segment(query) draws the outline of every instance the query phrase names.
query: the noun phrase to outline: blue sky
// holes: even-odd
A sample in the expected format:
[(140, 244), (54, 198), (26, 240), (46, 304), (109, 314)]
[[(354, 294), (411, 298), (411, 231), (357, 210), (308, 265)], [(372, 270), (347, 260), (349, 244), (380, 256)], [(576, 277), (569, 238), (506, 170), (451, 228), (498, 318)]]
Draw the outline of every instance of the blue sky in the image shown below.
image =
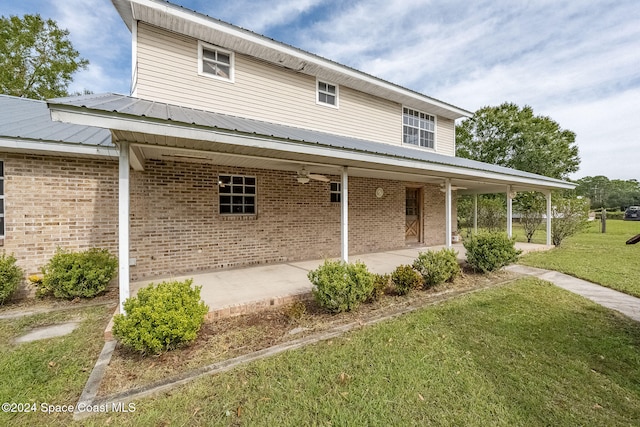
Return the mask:
[[(172, 0), (177, 4), (246, 28), (472, 111), (487, 105), (498, 105), (506, 101), (533, 107), (535, 113), (550, 116), (564, 128), (576, 132), (582, 161), (580, 171), (572, 176), (605, 175), (612, 179), (640, 179), (640, 4), (637, 0), (589, 1), (534, 0), (530, 1), (497, 0), (481, 1), (437, 0), (233, 0)], [(75, 46), (91, 64), (88, 69), (76, 75), (72, 90), (90, 89), (95, 92), (130, 93), (130, 34), (109, 0), (22, 0), (2, 3), (1, 15), (36, 13), (57, 20), (61, 27), (69, 29)]]

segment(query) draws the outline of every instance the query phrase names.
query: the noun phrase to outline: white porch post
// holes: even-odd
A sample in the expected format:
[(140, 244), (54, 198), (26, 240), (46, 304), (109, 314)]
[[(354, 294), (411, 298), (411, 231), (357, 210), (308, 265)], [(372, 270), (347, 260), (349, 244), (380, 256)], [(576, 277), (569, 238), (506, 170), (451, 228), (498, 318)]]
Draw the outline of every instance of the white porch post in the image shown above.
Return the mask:
[(545, 195), (546, 197), (546, 245), (550, 247), (552, 243), (551, 234), (551, 218), (552, 210), (551, 191), (547, 191)]
[(344, 166), (342, 170), (341, 191), (341, 257), (344, 262), (348, 262), (348, 251), (349, 247), (348, 242), (348, 168)]
[(474, 234), (477, 234), (478, 230), (478, 194), (474, 194), (474, 202), (473, 207), (474, 211), (473, 216), (473, 228)]
[(445, 244), (449, 249), (452, 245), (452, 207), (451, 180), (447, 178), (445, 181)]
[(509, 238), (511, 238), (513, 233), (512, 232), (512, 204), (513, 206), (512, 199), (512, 189), (511, 185), (508, 185), (507, 188), (507, 234)]
[(123, 303), (129, 296), (130, 275), (129, 260), (129, 211), (130, 207), (129, 180), (130, 173), (129, 152), (129, 142), (124, 141), (120, 142), (119, 159), (119, 220), (118, 224), (119, 234), (119, 255), (118, 259), (119, 267), (119, 303), (120, 313), (124, 313)]

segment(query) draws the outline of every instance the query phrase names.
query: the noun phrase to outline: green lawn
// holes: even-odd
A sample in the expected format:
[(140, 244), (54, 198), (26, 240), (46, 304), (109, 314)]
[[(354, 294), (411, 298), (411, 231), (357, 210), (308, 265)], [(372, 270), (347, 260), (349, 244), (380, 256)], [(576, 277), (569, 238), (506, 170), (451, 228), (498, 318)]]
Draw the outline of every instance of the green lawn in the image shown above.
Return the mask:
[[(640, 222), (609, 220), (607, 224), (607, 234), (600, 233), (600, 222), (594, 222), (590, 224), (588, 229), (583, 232), (564, 241), (561, 246), (550, 251), (533, 253), (523, 256), (519, 262), (526, 265), (559, 271), (615, 289), (640, 298), (640, 244), (632, 245), (625, 245), (626, 240), (635, 235), (640, 233)], [(534, 237), (541, 237), (545, 233), (538, 231)]]
[[(103, 333), (109, 318), (113, 312), (114, 306), (96, 306), (28, 316), (16, 319), (0, 319), (0, 403), (10, 402), (36, 404), (37, 411), (33, 413), (12, 413), (0, 412), (0, 425), (67, 425), (71, 419), (70, 414), (47, 414), (40, 411), (41, 405), (45, 403), (57, 405), (75, 405), (81, 393), (104, 343)], [(20, 344), (13, 343), (14, 339), (29, 332), (31, 329), (78, 319), (81, 323), (77, 330), (66, 336)]]
[(226, 373), (204, 378), (160, 396), (137, 401), (135, 413), (102, 415), (83, 421), (83, 425), (205, 425), (416, 425), (512, 426), (640, 425), (640, 324), (544, 282), (527, 277), (509, 285), (471, 294), (321, 343), (238, 368)]

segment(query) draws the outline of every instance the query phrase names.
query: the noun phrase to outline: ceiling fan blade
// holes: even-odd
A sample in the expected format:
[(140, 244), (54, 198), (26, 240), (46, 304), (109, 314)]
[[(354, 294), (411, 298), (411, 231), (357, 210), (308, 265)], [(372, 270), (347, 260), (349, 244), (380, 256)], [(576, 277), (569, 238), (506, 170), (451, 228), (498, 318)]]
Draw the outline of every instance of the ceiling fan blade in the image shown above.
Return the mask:
[(306, 175), (308, 176), (308, 178), (324, 182), (330, 182), (330, 179), (327, 177), (323, 175), (310, 173), (310, 174)]

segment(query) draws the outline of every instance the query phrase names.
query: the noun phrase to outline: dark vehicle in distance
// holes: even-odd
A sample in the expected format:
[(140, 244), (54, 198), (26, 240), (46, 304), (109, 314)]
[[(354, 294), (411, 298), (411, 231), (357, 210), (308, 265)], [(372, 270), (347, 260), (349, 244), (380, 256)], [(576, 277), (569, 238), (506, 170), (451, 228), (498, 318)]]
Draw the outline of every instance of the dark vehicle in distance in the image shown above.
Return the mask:
[(624, 214), (624, 220), (633, 220), (640, 221), (640, 206), (629, 206), (631, 207), (627, 208)]

